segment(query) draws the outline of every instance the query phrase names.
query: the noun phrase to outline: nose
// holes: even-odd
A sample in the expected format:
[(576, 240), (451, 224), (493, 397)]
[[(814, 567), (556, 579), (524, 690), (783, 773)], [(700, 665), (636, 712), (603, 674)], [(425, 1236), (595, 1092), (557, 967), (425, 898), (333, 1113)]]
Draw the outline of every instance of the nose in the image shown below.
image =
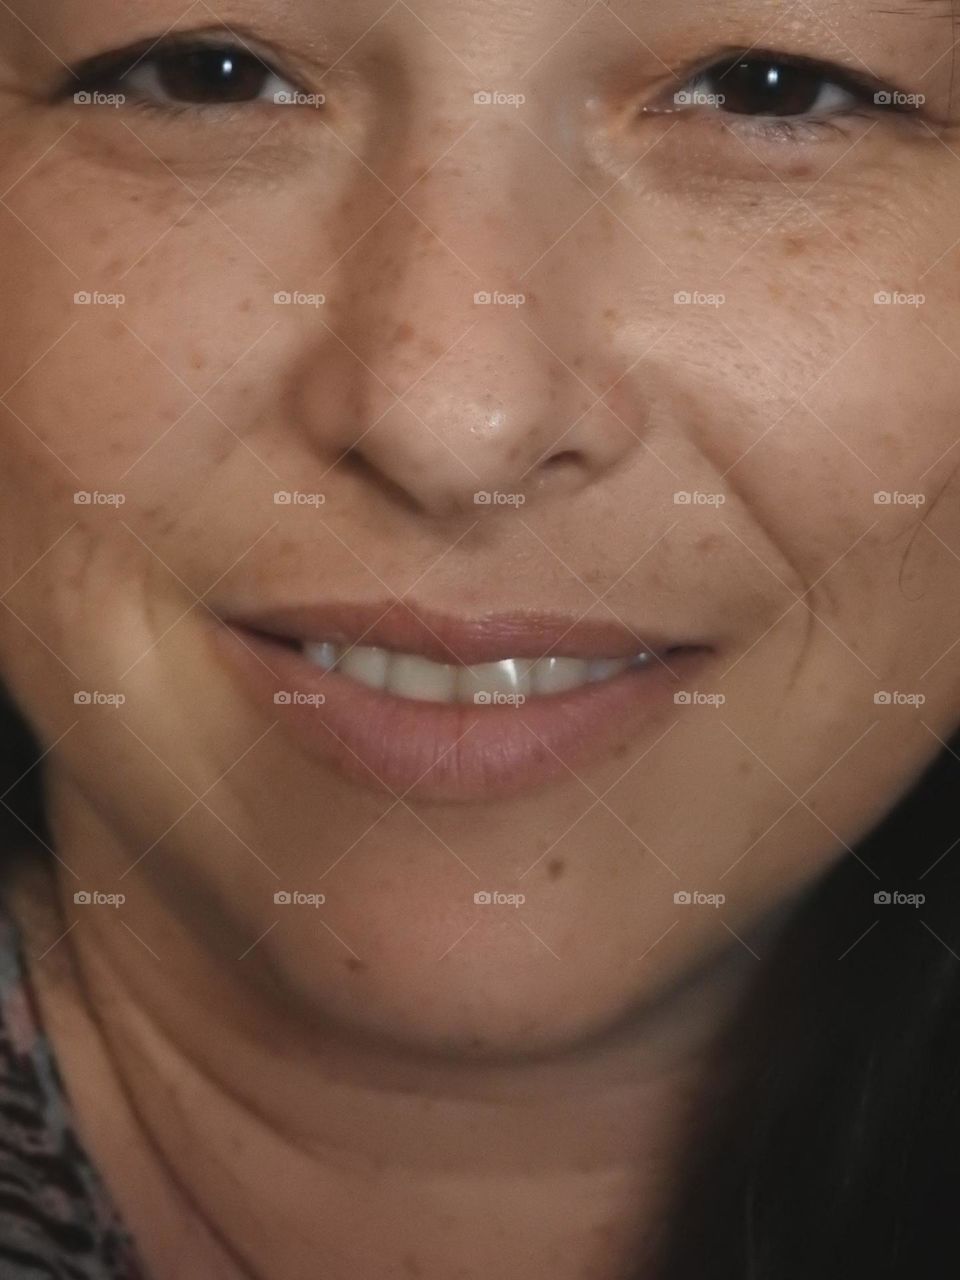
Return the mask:
[[(592, 352), (591, 304), (604, 305), (587, 286), (592, 266), (580, 256), (549, 255), (550, 248), (577, 216), (567, 196), (521, 179), (529, 170), (536, 139), (483, 135), (481, 125), (456, 152), (456, 162), (437, 164), (326, 277), (326, 304), (312, 325), (296, 386), (300, 425), (328, 465), (348, 457), (387, 491), (431, 515), (473, 510), (485, 494), (524, 494), (524, 506), (545, 496), (568, 496), (617, 467), (638, 443), (641, 425), (624, 412), (622, 394), (615, 409), (603, 397), (614, 377), (607, 353)], [(389, 183), (396, 192), (410, 184), (399, 171)]]

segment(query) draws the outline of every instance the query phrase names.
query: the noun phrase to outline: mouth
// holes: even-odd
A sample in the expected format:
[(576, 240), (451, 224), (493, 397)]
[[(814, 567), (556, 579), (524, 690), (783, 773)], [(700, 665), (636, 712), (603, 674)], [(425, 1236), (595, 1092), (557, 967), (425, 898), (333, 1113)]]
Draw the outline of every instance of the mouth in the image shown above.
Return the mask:
[(684, 636), (643, 633), (622, 623), (530, 614), (457, 619), (398, 603), (345, 608), (285, 608), (225, 619), (215, 631), (218, 650), (260, 710), (272, 715), (302, 752), (369, 788), (445, 801), (490, 799), (534, 788), (615, 750), (627, 737), (640, 741), (675, 710), (670, 692), (714, 651), (709, 644)]
[(444, 704), (492, 705), (510, 699), (517, 705), (531, 698), (552, 696), (618, 677), (633, 668), (641, 669), (656, 659), (650, 651), (641, 651), (631, 658), (546, 656), (536, 659), (512, 657), (470, 665), (436, 662), (415, 653), (396, 652), (382, 647), (306, 641), (296, 642), (304, 659), (322, 671), (338, 672), (370, 689), (404, 699)]

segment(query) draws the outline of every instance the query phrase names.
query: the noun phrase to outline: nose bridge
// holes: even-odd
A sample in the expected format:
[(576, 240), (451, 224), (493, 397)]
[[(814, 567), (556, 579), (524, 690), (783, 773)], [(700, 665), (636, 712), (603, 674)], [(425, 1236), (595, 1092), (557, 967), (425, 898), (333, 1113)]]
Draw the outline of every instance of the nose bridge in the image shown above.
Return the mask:
[[(569, 447), (565, 432), (596, 398), (571, 370), (555, 318), (584, 302), (570, 277), (570, 257), (547, 272), (530, 270), (564, 232), (561, 165), (544, 164), (544, 146), (508, 103), (478, 101), (459, 83), (456, 110), (449, 96), (420, 97), (405, 121), (405, 138), (392, 138), (390, 161), (378, 172), (399, 199), (340, 262), (331, 283), (336, 305), (311, 355), (309, 420), (328, 448), (362, 453), (368, 462), (427, 506), (463, 505), (478, 490), (523, 489), (542, 460)], [(423, 154), (426, 139), (433, 145), (434, 159)]]
[[(537, 302), (528, 283), (528, 272), (542, 250), (544, 235), (533, 199), (518, 189), (535, 140), (518, 123), (497, 119), (490, 122), (462, 113), (450, 131), (460, 136), (436, 162), (421, 165), (412, 185), (398, 173), (399, 182), (390, 186), (404, 197), (368, 237), (364, 255), (364, 286), (351, 293), (348, 322), (357, 335), (365, 334), (368, 353), (386, 383), (398, 394), (435, 361), (455, 378), (457, 369), (470, 378), (493, 373), (505, 382), (537, 372), (536, 342), (527, 327)], [(412, 126), (430, 136), (429, 120), (423, 119)]]

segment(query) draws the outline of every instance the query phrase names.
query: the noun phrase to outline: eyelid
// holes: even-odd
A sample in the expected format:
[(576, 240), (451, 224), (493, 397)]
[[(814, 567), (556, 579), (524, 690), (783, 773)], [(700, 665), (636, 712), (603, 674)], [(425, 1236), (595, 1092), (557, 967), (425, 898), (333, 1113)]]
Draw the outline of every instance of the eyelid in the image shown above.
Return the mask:
[(241, 51), (260, 62), (266, 70), (300, 84), (303, 77), (296, 69), (290, 67), (284, 55), (236, 28), (207, 27), (194, 30), (176, 31), (160, 37), (149, 37), (122, 48), (89, 57), (71, 68), (69, 81), (58, 89), (56, 97), (66, 96), (88, 87), (93, 87), (105, 77), (112, 77), (118, 82), (152, 58), (207, 49), (229, 49)]
[[(830, 60), (809, 55), (789, 53), (782, 50), (756, 47), (723, 46), (678, 74), (678, 83), (684, 87), (710, 72), (715, 72), (724, 67), (731, 69), (738, 61), (765, 62), (777, 63), (799, 69), (850, 92), (863, 103), (872, 103), (874, 95), (879, 92), (887, 92), (892, 96), (889, 103), (875, 105), (888, 113), (916, 117), (923, 114), (923, 109), (906, 103), (905, 99), (911, 96), (900, 85)], [(722, 75), (717, 84), (722, 84)]]

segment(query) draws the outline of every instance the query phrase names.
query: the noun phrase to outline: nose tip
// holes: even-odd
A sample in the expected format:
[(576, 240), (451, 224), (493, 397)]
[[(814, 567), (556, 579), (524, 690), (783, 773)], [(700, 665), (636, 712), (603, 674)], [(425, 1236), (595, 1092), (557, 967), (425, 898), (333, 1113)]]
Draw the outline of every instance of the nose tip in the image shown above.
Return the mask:
[(444, 323), (433, 316), (418, 322), (407, 320), (358, 351), (359, 340), (332, 334), (318, 358), (325, 375), (313, 381), (316, 399), (306, 410), (317, 443), (378, 480), (381, 486), (417, 509), (431, 515), (446, 515), (485, 506), (524, 506), (543, 497), (569, 495), (614, 467), (637, 438), (603, 401), (602, 388), (594, 391), (538, 338), (529, 321), (516, 315), (475, 317), (464, 309)]

